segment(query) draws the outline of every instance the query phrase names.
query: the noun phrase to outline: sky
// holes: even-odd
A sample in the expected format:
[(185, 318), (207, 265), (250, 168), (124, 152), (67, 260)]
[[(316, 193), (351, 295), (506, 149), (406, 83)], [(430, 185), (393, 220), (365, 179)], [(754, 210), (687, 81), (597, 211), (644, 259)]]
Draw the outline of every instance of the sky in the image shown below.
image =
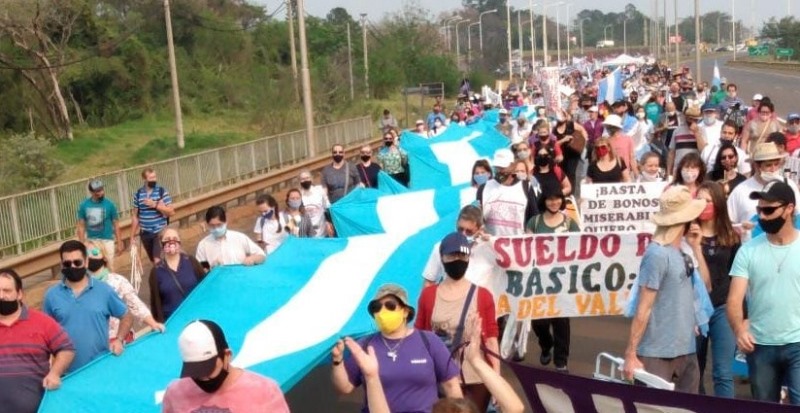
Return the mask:
[[(429, 10), (435, 17), (441, 13), (461, 8), (461, 0), (305, 0), (307, 13), (319, 17), (324, 17), (331, 8), (343, 7), (354, 17), (366, 12), (371, 21), (378, 22), (387, 13), (400, 10), (403, 4), (409, 1), (416, 3)], [(780, 17), (786, 16), (789, 9), (794, 16), (800, 16), (800, 0), (697, 0), (701, 2), (700, 9), (701, 14), (718, 10), (731, 14), (731, 5), (734, 4), (736, 9), (736, 19), (741, 20), (748, 26), (754, 24), (760, 26), (762, 22), (773, 16)], [(604, 12), (621, 12), (627, 3), (633, 4), (645, 14), (651, 13), (656, 0), (571, 0), (570, 13), (576, 13), (583, 9), (598, 9)], [(678, 0), (678, 17), (685, 17), (693, 12), (693, 2), (689, 0)], [(275, 10), (284, 0), (247, 0), (254, 4), (266, 5), (268, 11)], [(508, 0), (513, 8), (528, 8), (529, 0)], [(659, 8), (663, 8), (664, 1), (668, 4), (667, 18), (672, 20), (672, 0), (658, 0)], [(555, 7), (551, 7), (547, 9), (549, 15), (555, 16)], [(552, 3), (556, 0), (534, 0), (534, 4), (544, 1)], [(535, 7), (534, 12), (540, 11), (542, 7)], [(567, 10), (562, 7), (562, 17)]]

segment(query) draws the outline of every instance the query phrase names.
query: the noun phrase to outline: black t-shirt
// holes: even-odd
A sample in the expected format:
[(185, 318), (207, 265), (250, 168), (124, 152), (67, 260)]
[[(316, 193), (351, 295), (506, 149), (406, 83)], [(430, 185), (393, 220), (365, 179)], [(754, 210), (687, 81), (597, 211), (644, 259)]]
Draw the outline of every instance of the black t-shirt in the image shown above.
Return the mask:
[(361, 180), (367, 188), (378, 188), (378, 174), (381, 170), (380, 166), (373, 162), (368, 167), (364, 167), (362, 163), (357, 164), (358, 173)]
[[(575, 127), (573, 121), (566, 121), (564, 132), (559, 132), (557, 126), (552, 128), (552, 134), (556, 137), (556, 141), (560, 141), (562, 139), (567, 136), (574, 136), (575, 132)], [(568, 144), (563, 144), (561, 148), (564, 159), (576, 158), (576, 159), (580, 157), (580, 153), (577, 152), (571, 148)]]
[(587, 170), (587, 177), (591, 179), (593, 183), (618, 183), (622, 182), (623, 176), (623, 171), (627, 168), (623, 160), (617, 160), (613, 168), (607, 171), (603, 171), (597, 166), (597, 162), (591, 162)]
[(730, 270), (732, 262), (739, 245), (731, 247), (724, 247), (717, 245), (716, 235), (712, 237), (703, 237), (701, 243), (704, 258), (708, 267), (712, 289), (710, 293), (710, 297), (712, 304), (715, 308), (725, 304), (727, 299), (730, 285)]

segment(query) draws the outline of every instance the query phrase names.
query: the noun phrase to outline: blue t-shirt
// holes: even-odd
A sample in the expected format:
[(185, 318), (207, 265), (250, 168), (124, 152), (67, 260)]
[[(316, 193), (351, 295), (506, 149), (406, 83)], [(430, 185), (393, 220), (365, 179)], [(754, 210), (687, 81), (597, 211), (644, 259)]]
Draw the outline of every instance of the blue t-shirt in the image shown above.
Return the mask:
[[(385, 339), (378, 333), (358, 341), (362, 348), (373, 346), (378, 361), (380, 380), (391, 412), (404, 413), (430, 413), (433, 405), (438, 399), (438, 384), (458, 376), (460, 371), (458, 365), (451, 357), (449, 352), (441, 339), (431, 332), (416, 330), (402, 341)], [(359, 386), (363, 381), (363, 375), (352, 357), (345, 360), (345, 366), (350, 382), (355, 386)], [(388, 355), (389, 347), (396, 349), (396, 361)], [(425, 334), (429, 345), (426, 347), (420, 334)], [(368, 412), (366, 400), (362, 412)]]
[(680, 250), (672, 246), (663, 246), (655, 242), (650, 242), (642, 259), (638, 277), (640, 287), (658, 291), (645, 332), (637, 350), (638, 355), (647, 357), (670, 358), (695, 353), (695, 331), (694, 295), (691, 276), (687, 276), (687, 268), (683, 255)]
[(173, 202), (168, 191), (160, 185), (156, 185), (148, 195), (146, 187), (142, 187), (133, 195), (132, 208), (138, 209), (138, 214), (139, 224), (142, 231), (150, 233), (158, 233), (168, 225), (168, 220), (163, 214), (154, 208), (148, 207), (144, 202), (148, 197), (157, 203), (162, 200), (165, 205), (169, 205)]
[(113, 222), (118, 220), (118, 213), (115, 204), (107, 198), (97, 201), (90, 197), (81, 202), (78, 209), (77, 218), (84, 221), (86, 230), (87, 238), (92, 239), (114, 240)]
[(762, 234), (743, 244), (738, 251), (730, 271), (731, 277), (740, 277), (748, 279), (748, 318), (750, 322), (750, 332), (759, 345), (781, 345), (800, 342), (800, 308), (797, 304), (800, 300), (800, 238), (787, 245), (776, 245), (769, 243), (766, 235)]
[(67, 372), (73, 372), (109, 350), (109, 338), (108, 327), (109, 317), (121, 318), (128, 312), (125, 304), (108, 284), (90, 278), (89, 283), (83, 291), (76, 297), (70, 287), (63, 282), (53, 286), (46, 293), (43, 304), (43, 311), (57, 321), (65, 330), (73, 342), (75, 350), (75, 357)]

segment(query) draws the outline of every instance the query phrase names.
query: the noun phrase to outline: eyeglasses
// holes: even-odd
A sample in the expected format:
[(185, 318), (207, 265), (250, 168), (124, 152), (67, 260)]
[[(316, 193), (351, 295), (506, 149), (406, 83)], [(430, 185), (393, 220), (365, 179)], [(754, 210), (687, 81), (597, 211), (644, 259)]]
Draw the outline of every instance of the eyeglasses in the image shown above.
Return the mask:
[(344, 151), (332, 151), (332, 154), (335, 155), (340, 154), (344, 154)]
[(170, 243), (176, 243), (180, 245), (181, 243), (182, 242), (178, 239), (163, 239), (161, 242), (162, 246), (166, 245)]
[(370, 314), (374, 314), (378, 312), (383, 308), (385, 308), (390, 311), (394, 311), (398, 309), (399, 305), (396, 301), (388, 300), (384, 302), (377, 301), (373, 301), (369, 303), (368, 310)]
[(61, 266), (62, 264), (62, 268), (78, 268), (83, 266), (85, 260), (79, 259), (76, 260), (66, 260), (62, 261)]
[(768, 206), (764, 207), (758, 206), (756, 208), (757, 213), (761, 215), (768, 216), (773, 214), (777, 210), (786, 206), (785, 204), (780, 204), (782, 205), (772, 206)]
[(464, 234), (466, 236), (473, 236), (476, 232), (476, 231), (460, 226), (457, 227), (457, 232)]

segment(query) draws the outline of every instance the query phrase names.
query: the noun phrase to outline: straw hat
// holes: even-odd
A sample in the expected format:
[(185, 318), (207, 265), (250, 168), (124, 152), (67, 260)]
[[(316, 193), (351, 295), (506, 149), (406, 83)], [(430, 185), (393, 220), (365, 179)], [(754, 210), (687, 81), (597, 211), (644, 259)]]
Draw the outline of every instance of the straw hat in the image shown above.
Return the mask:
[(757, 144), (753, 155), (752, 160), (756, 162), (772, 160), (779, 159), (786, 157), (786, 153), (781, 153), (773, 142), (763, 142)]
[(696, 105), (692, 105), (692, 106), (687, 107), (684, 112), (685, 117), (698, 119), (702, 117), (702, 113), (700, 107)]
[(658, 226), (655, 231), (652, 240), (664, 245), (672, 243), (680, 234), (684, 224), (692, 221), (697, 218), (704, 209), (706, 205), (706, 201), (702, 199), (694, 199), (686, 186), (676, 185), (667, 189), (661, 196), (659, 200), (660, 210), (651, 216), (651, 221)]

